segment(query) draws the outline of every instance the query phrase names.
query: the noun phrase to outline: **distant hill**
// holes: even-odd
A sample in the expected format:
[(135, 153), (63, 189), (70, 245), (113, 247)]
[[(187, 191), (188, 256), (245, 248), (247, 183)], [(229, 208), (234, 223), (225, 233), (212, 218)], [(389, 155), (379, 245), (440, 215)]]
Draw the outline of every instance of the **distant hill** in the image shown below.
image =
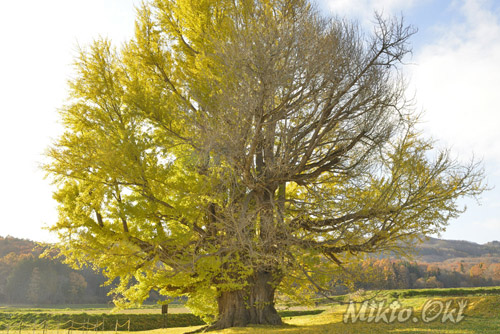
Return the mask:
[[(418, 261), (427, 262), (441, 262), (458, 261), (463, 260), (468, 262), (472, 262), (490, 260), (486, 262), (500, 262), (500, 241), (494, 241), (484, 244), (480, 244), (468, 241), (450, 240), (430, 238), (422, 244), (416, 247), (416, 253), (414, 259)], [(31, 240), (14, 238), (9, 236), (5, 237), (0, 237), (0, 258), (12, 253), (18, 255), (39, 254), (42, 248), (39, 244)]]
[(447, 240), (431, 238), (422, 244), (416, 247), (417, 253), (414, 260), (426, 262), (452, 262), (463, 260), (469, 262), (485, 262), (496, 263), (500, 262), (500, 241), (495, 241), (484, 244), (483, 245), (468, 241)]
[[(472, 242), (431, 238), (416, 247), (416, 252), (411, 259), (399, 259), (394, 256), (386, 256), (379, 254), (364, 260), (360, 265), (372, 268), (369, 272), (380, 276), (380, 280), (369, 276), (366, 280), (360, 279), (356, 284), (357, 288), (370, 289), (391, 289), (457, 287), (472, 287), (500, 285), (500, 242), (494, 241), (482, 245)], [(0, 237), (0, 304), (30, 304), (34, 305), (80, 303), (92, 304), (109, 302), (111, 298), (108, 294), (110, 290), (109, 286), (104, 287), (105, 278), (101, 274), (88, 268), (78, 271), (72, 269), (58, 259), (38, 258), (45, 246), (29, 240), (6, 237)], [(148, 302), (156, 301), (160, 296), (153, 291)], [(343, 285), (337, 285), (334, 289), (341, 293), (346, 293)]]
[(106, 303), (111, 299), (107, 295), (109, 288), (101, 285), (106, 281), (101, 274), (88, 269), (77, 271), (72, 269), (58, 259), (38, 258), (46, 246), (32, 241), (8, 236), (0, 238), (0, 304), (32, 304), (36, 305), (47, 304), (92, 303)]
[[(9, 236), (5, 237), (0, 236), (0, 258), (4, 257), (10, 253), (13, 253), (17, 255), (23, 255), (32, 254), (35, 248), (37, 248), (37, 243), (30, 240), (24, 239), (20, 239)], [(39, 253), (40, 249), (37, 250)]]

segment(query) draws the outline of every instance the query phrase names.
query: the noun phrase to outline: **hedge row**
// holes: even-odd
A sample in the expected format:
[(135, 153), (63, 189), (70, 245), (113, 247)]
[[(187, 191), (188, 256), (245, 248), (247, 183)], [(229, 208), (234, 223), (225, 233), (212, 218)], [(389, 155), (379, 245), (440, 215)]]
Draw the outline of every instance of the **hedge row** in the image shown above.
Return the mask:
[[(25, 324), (26, 328), (47, 321), (47, 329), (67, 329), (70, 327), (81, 327), (84, 322), (90, 325), (104, 323), (104, 327), (99, 327), (98, 330), (114, 331), (117, 320), (120, 326), (125, 325), (119, 329), (120, 331), (127, 330), (126, 322), (130, 320), (130, 331), (142, 331), (163, 328), (164, 324), (164, 316), (160, 314), (92, 314), (83, 313), (79, 314), (62, 314), (40, 313), (0, 313), (0, 330), (4, 330), (9, 326), (18, 326), (21, 322)], [(166, 328), (196, 326), (205, 324), (200, 318), (192, 314), (186, 313), (179, 313), (177, 314), (168, 314), (166, 321)], [(323, 310), (307, 310), (305, 311), (280, 311), (279, 314), (283, 317), (290, 317), (304, 315), (314, 315), (323, 312)]]
[[(104, 328), (99, 326), (99, 330), (111, 331), (115, 330), (116, 322), (123, 325), (130, 320), (130, 331), (142, 331), (163, 328), (164, 324), (164, 317), (160, 314), (118, 314), (114, 315), (104, 314), (100, 315), (83, 313), (79, 314), (61, 314), (39, 313), (0, 313), (0, 330), (7, 328), (8, 324), (15, 324), (19, 325), (20, 322), (27, 324), (40, 324), (47, 320), (47, 329), (54, 329), (59, 328), (63, 329), (71, 327), (73, 321), (74, 327), (81, 326), (76, 324), (90, 323), (91, 324), (104, 323)], [(170, 314), (167, 316), (166, 327), (184, 327), (201, 325), (205, 324), (200, 318), (192, 314)], [(119, 330), (128, 330), (126, 325)]]
[(395, 291), (390, 293), (390, 296), (394, 298), (403, 298), (420, 296), (423, 297), (456, 297), (472, 295), (500, 295), (500, 288), (452, 288), (448, 289), (419, 289), (413, 290)]

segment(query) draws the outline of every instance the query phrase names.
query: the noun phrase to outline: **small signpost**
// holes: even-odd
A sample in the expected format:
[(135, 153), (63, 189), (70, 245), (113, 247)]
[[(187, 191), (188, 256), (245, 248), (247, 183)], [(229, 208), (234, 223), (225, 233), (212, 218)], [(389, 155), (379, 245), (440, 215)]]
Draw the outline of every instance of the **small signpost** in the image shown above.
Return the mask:
[(163, 327), (165, 330), (167, 321), (168, 308), (168, 304), (163, 304), (165, 305), (162, 305), (163, 322)]

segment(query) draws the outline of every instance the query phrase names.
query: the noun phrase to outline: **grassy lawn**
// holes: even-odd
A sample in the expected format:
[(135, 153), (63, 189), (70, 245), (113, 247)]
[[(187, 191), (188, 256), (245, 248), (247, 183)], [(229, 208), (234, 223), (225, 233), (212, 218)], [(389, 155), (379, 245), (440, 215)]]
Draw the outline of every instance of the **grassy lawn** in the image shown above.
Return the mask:
[[(468, 300), (468, 306), (464, 312), (464, 319), (458, 323), (447, 322), (443, 324), (439, 319), (425, 324), (421, 318), (422, 307), (428, 299), (422, 297), (399, 300), (404, 307), (410, 306), (414, 307), (414, 315), (419, 319), (416, 323), (409, 321), (402, 323), (396, 322), (387, 324), (382, 322), (378, 323), (359, 322), (353, 323), (343, 323), (343, 316), (346, 310), (346, 305), (329, 306), (323, 313), (316, 315), (299, 316), (284, 319), (286, 325), (279, 328), (260, 326), (241, 328), (235, 328), (214, 332), (227, 334), (232, 333), (246, 334), (255, 333), (280, 333), (313, 334), (331, 333), (340, 334), (383, 334), (387, 333), (420, 334), (448, 333), (459, 334), (475, 333), (480, 334), (500, 334), (500, 296), (476, 296), (464, 298)], [(435, 298), (445, 302), (451, 300), (457, 301), (462, 298)], [(166, 334), (183, 333), (175, 329), (161, 332)]]
[[(242, 328), (234, 328), (213, 332), (222, 334), (237, 333), (281, 333), (314, 334), (328, 333), (343, 334), (381, 334), (385, 333), (420, 334), (448, 333), (459, 334), (475, 333), (480, 334), (500, 334), (500, 295), (478, 293), (473, 295), (463, 296), (458, 291), (458, 296), (453, 297), (449, 289), (444, 292), (442, 297), (437, 296), (427, 297), (424, 292), (411, 297), (402, 297), (390, 291), (378, 300), (386, 300), (386, 306), (397, 300), (400, 309), (412, 308), (412, 315), (404, 322), (393, 321), (389, 323), (369, 321), (367, 319), (344, 323), (343, 318), (349, 305), (320, 305), (316, 309), (325, 310), (319, 314), (282, 317), (286, 325), (279, 327), (257, 326)], [(443, 305), (450, 304), (452, 308), (457, 308), (458, 302), (466, 300), (468, 304), (463, 310), (464, 319), (457, 323), (449, 321), (442, 323), (442, 315), (429, 322), (423, 322), (424, 307), (430, 300), (434, 303), (441, 301)], [(135, 333), (154, 334), (179, 334), (195, 330), (203, 326), (193, 326), (143, 331), (139, 331)], [(157, 313), (157, 308), (147, 307), (128, 311), (139, 315)], [(0, 308), (0, 312), (32, 312), (39, 309)], [(89, 307), (84, 312), (88, 313), (92, 311), (101, 312), (107, 308)], [(51, 312), (72, 314), (67, 310), (53, 307)], [(50, 330), (47, 334), (67, 334), (67, 331), (59, 330), (60, 331)], [(23, 333), (33, 333), (33, 331), (26, 329)], [(69, 311), (82, 312), (82, 308)], [(7, 333), (4, 328), (0, 333)], [(17, 332), (12, 330), (9, 332), (14, 334)], [(456, 317), (456, 310), (452, 315)], [(114, 333), (114, 331), (100, 333)], [(174, 310), (175, 306), (168, 310)], [(35, 331), (36, 334), (43, 331)], [(355, 306), (359, 309), (360, 305)], [(79, 333), (74, 331), (70, 333)]]

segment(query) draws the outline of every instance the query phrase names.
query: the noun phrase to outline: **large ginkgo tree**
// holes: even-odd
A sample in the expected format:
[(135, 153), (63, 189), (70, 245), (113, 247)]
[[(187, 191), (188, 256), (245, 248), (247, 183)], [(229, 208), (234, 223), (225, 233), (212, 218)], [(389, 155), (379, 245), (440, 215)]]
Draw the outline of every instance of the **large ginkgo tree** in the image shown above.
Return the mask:
[(414, 128), (419, 119), (406, 98), (400, 62), (409, 51), (408, 40), (415, 31), (398, 20), (377, 18), (373, 33), (363, 33), (358, 25), (339, 18), (324, 18), (305, 0), (154, 0), (138, 9), (135, 37), (117, 49), (108, 40), (98, 40), (83, 49), (76, 61), (76, 73), (70, 83), (70, 95), (60, 114), (65, 131), (48, 150), (45, 169), (56, 184), (55, 198), (59, 203), (59, 220), (51, 228), (58, 233), (60, 254), (76, 266), (90, 265), (102, 269), (112, 282), (119, 278), (115, 291), (117, 305), (141, 303), (153, 289), (168, 297), (188, 296), (188, 306), (217, 328), (255, 324), (281, 324), (281, 320), (275, 308), (276, 295), (304, 300), (318, 292), (326, 292), (337, 268), (373, 252), (396, 249), (407, 243), (444, 230), (448, 220), (461, 212), (456, 200), (463, 196), (476, 196), (484, 189), (482, 172), (475, 163), (463, 164), (450, 157), (448, 150), (438, 150)]

